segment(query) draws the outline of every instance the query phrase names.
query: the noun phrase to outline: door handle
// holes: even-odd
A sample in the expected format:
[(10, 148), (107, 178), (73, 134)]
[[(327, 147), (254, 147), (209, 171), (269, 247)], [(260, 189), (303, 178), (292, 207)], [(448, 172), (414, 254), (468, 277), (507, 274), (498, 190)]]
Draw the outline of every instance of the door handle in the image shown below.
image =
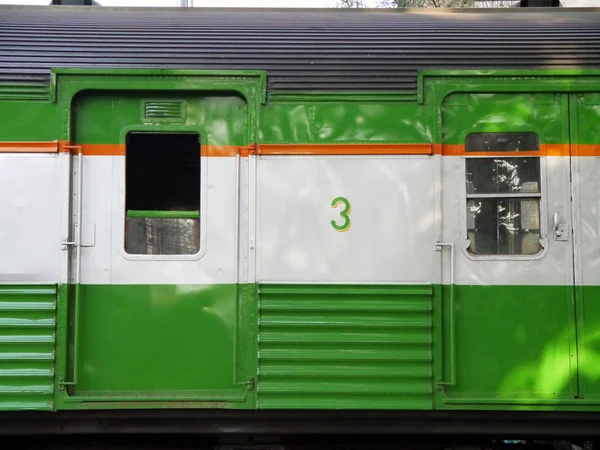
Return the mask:
[(553, 215), (553, 236), (554, 240), (559, 241), (567, 241), (566, 225), (564, 223), (560, 223), (559, 217), (559, 213), (555, 212)]

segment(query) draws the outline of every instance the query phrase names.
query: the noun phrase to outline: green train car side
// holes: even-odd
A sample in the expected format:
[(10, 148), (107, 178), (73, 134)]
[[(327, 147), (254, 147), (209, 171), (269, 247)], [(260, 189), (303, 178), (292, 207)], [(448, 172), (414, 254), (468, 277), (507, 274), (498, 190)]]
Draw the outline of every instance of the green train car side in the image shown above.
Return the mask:
[[(267, 68), (186, 68), (151, 66), (88, 67), (80, 62), (82, 49), (70, 49), (71, 67), (57, 58), (47, 81), (0, 81), (0, 352), (0, 418), (31, 411), (50, 428), (63, 421), (98, 418), (97, 426), (113, 413), (145, 418), (148, 429), (181, 417), (181, 409), (199, 416), (193, 427), (239, 420), (238, 431), (301, 430), (318, 416), (335, 431), (339, 420), (347, 431), (446, 432), (497, 432), (530, 430), (541, 420), (548, 432), (595, 433), (600, 403), (600, 218), (600, 165), (600, 53), (576, 41), (570, 51), (587, 61), (581, 68), (480, 68), (474, 62), (463, 69), (417, 67), (414, 89), (290, 90), (277, 88), (287, 75)], [(21, 20), (5, 33), (20, 37), (29, 22), (57, 13), (43, 7), (30, 17), (21, 9), (6, 9), (7, 17)], [(600, 36), (600, 27), (581, 12), (557, 15), (577, 22), (582, 37)], [(87, 12), (76, 9), (66, 13), (69, 20), (110, 20), (115, 10)], [(118, 20), (103, 46), (132, 31)], [(14, 51), (28, 59), (26, 39)], [(458, 13), (457, 19), (473, 20), (473, 13)], [(0, 60), (14, 65), (6, 49)], [(284, 428), (268, 428), (279, 419)]]

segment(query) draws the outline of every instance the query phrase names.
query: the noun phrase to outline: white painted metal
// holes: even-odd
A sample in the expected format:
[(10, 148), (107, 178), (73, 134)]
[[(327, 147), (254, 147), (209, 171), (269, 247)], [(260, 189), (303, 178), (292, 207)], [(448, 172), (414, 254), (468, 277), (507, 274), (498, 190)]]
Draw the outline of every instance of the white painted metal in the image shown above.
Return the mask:
[[(456, 248), (454, 265), (456, 285), (565, 285), (572, 284), (572, 254), (570, 241), (557, 241), (547, 236), (553, 232), (552, 223), (553, 213), (558, 213), (566, 222), (570, 224), (570, 186), (569, 179), (570, 161), (569, 157), (542, 157), (542, 183), (541, 220), (543, 249), (540, 254), (528, 256), (473, 256), (467, 250), (467, 242), (465, 170), (464, 157), (438, 156), (442, 167), (442, 207), (443, 211), (442, 222), (442, 240), (456, 244)], [(449, 264), (444, 264), (444, 280), (448, 277), (450, 268)]]
[(65, 189), (65, 158), (58, 154), (0, 154), (0, 283), (5, 284), (34, 283), (58, 283), (61, 279), (61, 269), (66, 265), (65, 256), (61, 246), (61, 240), (66, 238), (64, 215)]
[(247, 201), (248, 214), (247, 212), (248, 224), (247, 228), (248, 232), (247, 238), (248, 242), (247, 247), (248, 251), (247, 270), (247, 282), (252, 283), (258, 281), (257, 274), (257, 253), (256, 249), (257, 237), (258, 203), (257, 199), (258, 183), (258, 172), (257, 165), (258, 159), (255, 155), (251, 155), (247, 158), (248, 162)]
[[(600, 157), (573, 157), (548, 157), (543, 159), (542, 202), (541, 210), (544, 251), (537, 256), (489, 258), (474, 257), (466, 252), (464, 157), (375, 157), (277, 156), (240, 158), (236, 157), (202, 158), (202, 254), (191, 257), (133, 259), (123, 251), (124, 209), (124, 157), (83, 157), (81, 228), (81, 281), (85, 284), (221, 284), (238, 282), (411, 283), (447, 282), (454, 279), (457, 284), (567, 285), (573, 282), (573, 260), (577, 285), (600, 285), (600, 197)], [(67, 237), (69, 169), (68, 154), (2, 154), (0, 162), (0, 283), (66, 282), (66, 258), (59, 242)], [(331, 201), (339, 195), (346, 197), (352, 205), (350, 230), (341, 233), (332, 228), (330, 220), (339, 220), (339, 209), (331, 208)], [(560, 222), (573, 223), (573, 234), (567, 226), (568, 241), (552, 240), (554, 214), (559, 213)], [(438, 237), (455, 246), (452, 264), (434, 248)], [(436, 209), (436, 191), (440, 196), (441, 222)], [(436, 264), (443, 260), (444, 274), (435, 271)], [(434, 181), (437, 169), (443, 185)], [(442, 235), (438, 236), (436, 225), (441, 223)], [(95, 227), (95, 247), (84, 247), (93, 241)]]
[[(140, 256), (128, 255), (124, 250), (125, 204), (125, 157), (93, 156), (84, 158), (83, 203), (83, 222), (86, 227), (96, 224), (96, 246), (82, 249), (82, 284), (226, 284), (236, 282), (234, 257), (236, 250), (236, 195), (236, 157), (202, 158), (201, 165), (201, 250), (198, 255), (186, 256)], [(244, 195), (240, 195), (239, 212), (248, 210)], [(240, 266), (239, 282), (245, 282), (244, 267)], [(240, 164), (242, 172), (247, 164)], [(240, 245), (240, 253), (244, 253), (244, 248)]]
[(240, 156), (239, 151), (236, 157), (235, 184), (235, 222), (234, 233), (235, 239), (234, 250), (235, 248), (234, 257), (234, 282), (239, 284), (239, 240), (240, 208)]
[[(72, 170), (72, 159), (70, 154), (66, 153), (59, 153), (58, 158), (60, 162), (60, 177), (59, 181), (61, 188), (60, 207), (61, 229), (60, 237), (62, 242), (68, 241), (71, 231), (72, 222), (71, 217), (71, 208), (72, 192), (71, 194), (72, 182), (71, 178)], [(61, 259), (59, 284), (65, 284), (70, 282), (70, 253), (67, 245), (61, 245), (62, 254)]]
[[(572, 186), (573, 243), (575, 268), (575, 282), (577, 286), (589, 285), (600, 286), (600, 157), (591, 156), (572, 158), (571, 174)], [(585, 105), (586, 109), (579, 111), (580, 103), (586, 98), (582, 95), (577, 98), (573, 98), (572, 108), (580, 117), (584, 116), (588, 121), (590, 117), (600, 117), (600, 105), (593, 105), (589, 102)], [(590, 108), (595, 114), (590, 114)]]
[[(257, 247), (257, 277), (260, 282), (309, 282), (429, 283), (433, 281), (434, 242), (434, 162), (432, 157), (392, 156), (379, 157), (323, 156), (272, 156), (260, 158), (258, 164)], [(331, 226), (331, 220), (340, 220), (339, 209), (332, 208), (331, 201), (338, 196), (346, 197), (351, 205), (351, 228), (345, 232), (338, 232)]]

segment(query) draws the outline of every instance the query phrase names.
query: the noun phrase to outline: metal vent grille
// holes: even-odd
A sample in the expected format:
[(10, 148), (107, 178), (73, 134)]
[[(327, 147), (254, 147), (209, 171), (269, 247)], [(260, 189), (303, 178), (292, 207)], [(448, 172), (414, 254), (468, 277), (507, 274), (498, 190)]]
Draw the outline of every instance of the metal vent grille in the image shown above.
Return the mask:
[(144, 118), (147, 119), (159, 120), (176, 121), (185, 121), (185, 101), (158, 101), (146, 100), (144, 103)]
[(48, 83), (39, 82), (37, 83), (25, 83), (19, 82), (13, 83), (9, 82), (5, 83), (0, 80), (0, 100), (15, 100), (19, 101), (26, 100), (33, 100), (44, 101), (50, 99), (50, 88)]

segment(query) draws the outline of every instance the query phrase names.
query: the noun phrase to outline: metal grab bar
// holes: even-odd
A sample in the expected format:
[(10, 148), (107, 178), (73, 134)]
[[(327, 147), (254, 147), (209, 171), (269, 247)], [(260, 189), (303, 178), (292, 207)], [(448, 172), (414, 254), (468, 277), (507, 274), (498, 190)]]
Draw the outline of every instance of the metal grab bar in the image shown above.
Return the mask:
[(83, 155), (81, 146), (68, 145), (63, 148), (70, 151), (73, 150), (77, 153), (77, 176), (76, 183), (77, 189), (76, 194), (77, 196), (75, 229), (75, 240), (71, 241), (63, 242), (63, 245), (72, 245), (75, 249), (74, 301), (75, 318), (73, 342), (73, 376), (71, 381), (63, 381), (58, 384), (65, 386), (75, 386), (78, 381), (78, 352), (80, 331), (79, 330), (80, 319), (79, 308), (81, 273), (81, 256), (83, 229), (82, 222), (83, 196)]
[[(441, 380), (436, 383), (443, 388), (449, 386), (454, 386), (456, 382), (456, 376), (455, 327), (454, 313), (455, 281), (455, 270), (454, 259), (455, 247), (454, 243), (435, 242), (435, 250), (441, 252), (445, 246), (450, 248), (450, 293), (448, 301), (448, 323), (449, 333), (450, 373), (450, 377), (448, 381), (444, 380), (443, 370), (444, 366), (443, 361), (443, 351), (442, 354), (442, 371)], [(442, 283), (442, 300), (443, 298), (443, 281)]]

